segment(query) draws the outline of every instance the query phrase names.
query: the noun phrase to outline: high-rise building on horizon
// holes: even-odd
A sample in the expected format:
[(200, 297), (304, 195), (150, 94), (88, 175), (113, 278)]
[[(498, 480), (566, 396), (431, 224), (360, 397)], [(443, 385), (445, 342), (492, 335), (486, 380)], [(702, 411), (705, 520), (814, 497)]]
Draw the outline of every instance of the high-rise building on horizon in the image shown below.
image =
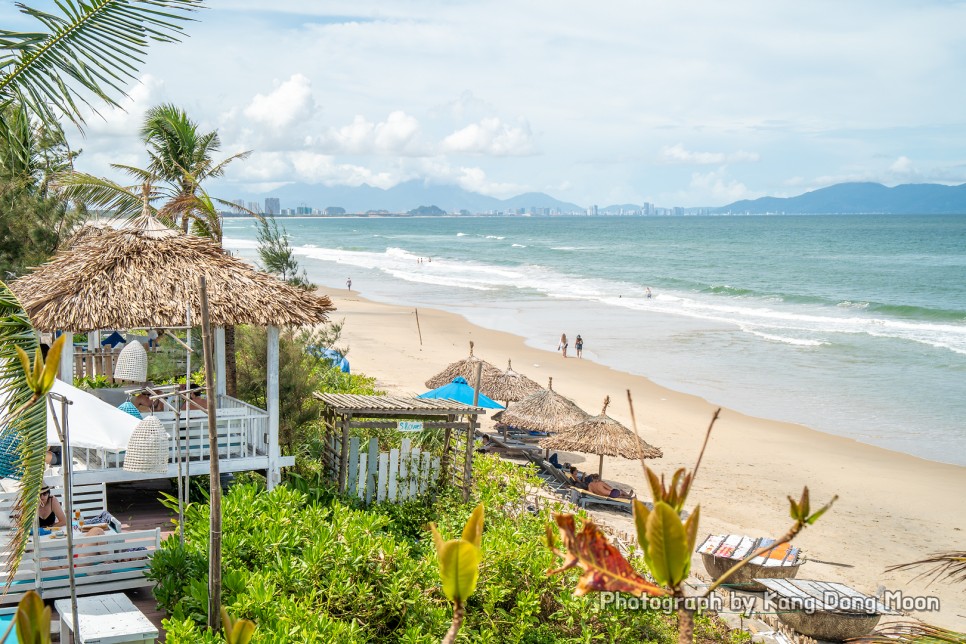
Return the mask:
[(279, 198), (269, 198), (264, 199), (264, 214), (270, 216), (279, 215), (281, 212), (280, 206), (280, 202)]

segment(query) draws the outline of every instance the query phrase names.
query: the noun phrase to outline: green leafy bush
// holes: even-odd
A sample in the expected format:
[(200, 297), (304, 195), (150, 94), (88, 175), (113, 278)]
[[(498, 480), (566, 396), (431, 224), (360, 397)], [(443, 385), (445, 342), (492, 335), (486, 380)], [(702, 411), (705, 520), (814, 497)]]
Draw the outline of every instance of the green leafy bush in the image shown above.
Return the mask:
[[(459, 641), (544, 643), (599, 640), (672, 642), (676, 638), (673, 618), (646, 612), (604, 609), (591, 599), (572, 596), (576, 572), (548, 578), (546, 571), (555, 562), (542, 539), (551, 510), (526, 507), (526, 488), (539, 483), (528, 470), (486, 455), (476, 458), (474, 500), (466, 504), (454, 490), (439, 490), (437, 496), (396, 505), (379, 503), (367, 509), (354, 500), (341, 498), (317, 479), (301, 477), (268, 493), (253, 485), (234, 485), (225, 498), (223, 536), (224, 578), (223, 604), (234, 615), (252, 620), (258, 625), (252, 642), (438, 642), (449, 626), (453, 610), (441, 592), (433, 541), (425, 524), (433, 520), (444, 534), (458, 534), (478, 501), (487, 507), (478, 590), (469, 600)], [(155, 597), (170, 616), (165, 622), (169, 643), (221, 641), (203, 633), (209, 507), (191, 503), (186, 512), (186, 545), (183, 553), (176, 537), (166, 539), (154, 562), (151, 576), (159, 582)], [(698, 620), (699, 639), (722, 641), (714, 622)]]

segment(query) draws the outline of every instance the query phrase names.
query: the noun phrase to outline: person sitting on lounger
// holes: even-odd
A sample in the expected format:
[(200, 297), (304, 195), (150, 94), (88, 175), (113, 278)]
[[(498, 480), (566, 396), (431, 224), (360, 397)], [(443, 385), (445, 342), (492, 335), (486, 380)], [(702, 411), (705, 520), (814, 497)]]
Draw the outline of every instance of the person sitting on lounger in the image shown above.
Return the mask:
[(38, 507), (38, 513), (39, 525), (44, 528), (59, 527), (67, 526), (67, 519), (59, 501), (52, 494), (49, 486), (45, 485), (41, 489)]
[(601, 496), (613, 498), (632, 498), (632, 496), (616, 488), (614, 488), (600, 479), (599, 475), (591, 474), (584, 478), (589, 481), (587, 489), (592, 493)]

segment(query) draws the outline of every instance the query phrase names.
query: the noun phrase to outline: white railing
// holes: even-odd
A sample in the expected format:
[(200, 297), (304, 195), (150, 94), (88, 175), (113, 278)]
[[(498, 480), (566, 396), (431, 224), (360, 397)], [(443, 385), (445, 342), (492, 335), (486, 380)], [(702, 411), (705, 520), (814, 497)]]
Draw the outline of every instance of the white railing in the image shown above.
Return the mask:
[[(216, 416), (216, 422), (220, 461), (268, 455), (268, 412), (226, 395), (219, 395)], [(170, 436), (170, 463), (177, 463), (179, 453), (190, 461), (204, 461), (209, 459), (210, 452), (207, 413), (193, 409), (189, 415), (183, 411), (176, 433), (176, 418), (174, 412), (164, 411), (154, 413)], [(123, 468), (124, 452), (98, 449), (72, 448), (74, 458), (82, 463), (87, 470), (110, 470)]]

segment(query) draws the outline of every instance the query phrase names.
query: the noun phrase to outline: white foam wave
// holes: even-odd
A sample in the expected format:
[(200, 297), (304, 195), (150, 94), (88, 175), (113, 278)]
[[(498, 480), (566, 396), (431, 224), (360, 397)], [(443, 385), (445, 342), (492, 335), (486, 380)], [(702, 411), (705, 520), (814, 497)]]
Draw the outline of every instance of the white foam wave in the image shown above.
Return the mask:
[(458, 237), (464, 237), (469, 235), (467, 233), (459, 232), (455, 235)]
[(239, 238), (223, 237), (223, 247), (230, 249), (236, 249), (240, 250), (247, 249), (258, 249), (258, 242), (254, 240), (242, 239)]
[(486, 235), (485, 238), (488, 239), (504, 240), (505, 236)]
[(512, 247), (519, 248), (527, 248), (527, 246), (525, 245), (514, 243), (510, 246)]
[[(650, 299), (645, 299), (640, 285), (611, 280), (570, 275), (538, 265), (503, 266), (480, 261), (467, 261), (434, 257), (432, 262), (418, 262), (420, 256), (399, 247), (391, 247), (382, 252), (370, 252), (320, 248), (305, 245), (294, 248), (296, 254), (317, 260), (380, 271), (392, 278), (410, 282), (478, 291), (525, 291), (556, 299), (585, 300), (637, 311), (642, 314), (655, 313), (679, 315), (725, 324), (768, 340), (803, 347), (813, 347), (832, 342), (834, 334), (859, 334), (916, 342), (966, 355), (966, 325), (931, 323), (869, 316), (862, 307), (840, 307), (831, 308), (753, 299), (723, 298), (715, 295), (662, 291)], [(256, 243), (232, 239), (225, 244), (235, 248), (256, 248)]]

